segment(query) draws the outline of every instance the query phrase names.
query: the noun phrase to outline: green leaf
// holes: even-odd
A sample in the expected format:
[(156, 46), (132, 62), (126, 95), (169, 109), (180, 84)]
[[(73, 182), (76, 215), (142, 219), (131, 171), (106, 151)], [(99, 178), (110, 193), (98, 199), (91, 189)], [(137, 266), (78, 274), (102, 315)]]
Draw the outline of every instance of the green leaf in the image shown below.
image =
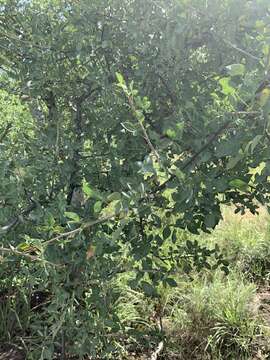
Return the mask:
[(167, 284), (171, 287), (177, 287), (177, 282), (172, 278), (166, 278), (165, 280)]
[(176, 168), (174, 172), (176, 176), (178, 179), (178, 180), (183, 181), (185, 180), (185, 175), (180, 169)]
[(228, 95), (234, 95), (236, 91), (235, 88), (230, 85), (229, 82), (230, 79), (228, 78), (222, 78), (219, 80), (220, 86), (221, 84), (223, 94)]
[(121, 85), (125, 85), (125, 81), (123, 75), (117, 72), (116, 73), (116, 77), (118, 81), (119, 84)]
[(253, 153), (255, 149), (260, 142), (263, 137), (263, 135), (258, 135), (252, 140), (251, 149), (251, 153)]
[(189, 250), (193, 250), (194, 249), (194, 245), (192, 241), (188, 240), (186, 241), (186, 245)]
[(229, 184), (232, 187), (238, 189), (242, 191), (244, 191), (248, 190), (248, 184), (244, 181), (240, 179), (234, 179), (230, 181)]
[(200, 226), (194, 223), (189, 223), (187, 226), (188, 232), (189, 230), (192, 234), (199, 235), (199, 230), (198, 232), (199, 227)]
[(230, 272), (228, 268), (229, 267), (223, 266), (220, 268), (226, 275), (229, 275), (229, 271)]
[(257, 146), (260, 142), (263, 137), (263, 135), (257, 135), (253, 140), (249, 142), (245, 148), (245, 153), (249, 153), (249, 151), (252, 155), (254, 151)]
[(229, 265), (229, 261), (227, 260), (222, 260), (223, 265), (226, 267), (230, 266)]
[(177, 239), (177, 230), (174, 230), (172, 234), (172, 242), (175, 243), (176, 243)]
[(108, 203), (109, 202), (119, 200), (121, 200), (121, 194), (119, 192), (115, 192), (107, 196)]
[(141, 283), (141, 287), (143, 291), (147, 296), (152, 297), (156, 297), (157, 295), (157, 291), (155, 287), (149, 283), (145, 281), (142, 281)]
[(188, 274), (192, 271), (192, 267), (191, 266), (189, 263), (184, 263), (183, 268), (184, 273)]
[(79, 215), (73, 212), (65, 212), (64, 215), (68, 218), (76, 222), (80, 222), (80, 218)]
[(234, 157), (230, 159), (226, 167), (227, 170), (233, 169), (237, 164), (239, 161), (243, 159), (244, 155), (241, 153), (238, 154)]
[(99, 213), (101, 211), (102, 207), (102, 201), (97, 201), (94, 205), (94, 211), (95, 213)]
[(93, 188), (91, 188), (89, 184), (85, 181), (83, 181), (82, 189), (84, 193), (88, 198), (92, 198), (97, 199), (103, 201), (104, 199), (104, 198), (101, 193), (97, 190)]
[(25, 242), (24, 243), (20, 243), (17, 247), (20, 251), (26, 251), (30, 249), (31, 247), (31, 245)]
[(115, 214), (119, 214), (122, 209), (122, 205), (121, 201), (117, 200), (113, 202), (114, 208), (114, 210)]
[(234, 77), (235, 76), (240, 76), (244, 74), (245, 72), (245, 66), (242, 64), (230, 64), (232, 65), (228, 65), (226, 68), (230, 76)]
[(177, 137), (176, 131), (170, 128), (166, 130), (165, 133), (169, 138), (174, 139)]
[(214, 228), (216, 226), (217, 222), (217, 220), (215, 215), (214, 213), (212, 214), (208, 214), (205, 218), (204, 222), (207, 228)]
[(92, 189), (90, 188), (89, 184), (87, 184), (84, 180), (82, 187), (83, 192), (86, 196), (90, 198), (91, 197), (92, 197), (94, 193)]
[(163, 239), (167, 239), (171, 234), (171, 231), (169, 227), (168, 226), (164, 228), (162, 235), (163, 235)]

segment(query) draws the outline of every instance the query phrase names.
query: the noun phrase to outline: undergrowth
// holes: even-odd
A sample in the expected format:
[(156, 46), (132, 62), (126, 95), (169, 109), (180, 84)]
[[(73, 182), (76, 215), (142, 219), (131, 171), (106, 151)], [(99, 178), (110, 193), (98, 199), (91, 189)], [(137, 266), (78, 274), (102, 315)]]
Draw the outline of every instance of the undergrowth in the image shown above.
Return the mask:
[[(117, 278), (107, 284), (107, 291), (111, 298), (115, 316), (120, 320), (121, 328), (116, 329), (109, 335), (114, 338), (115, 348), (112, 359), (140, 360), (149, 358), (162, 340), (165, 345), (158, 359), (175, 360), (240, 359), (268, 359), (270, 355), (270, 348), (267, 340), (270, 335), (270, 306), (263, 304), (263, 312), (261, 292), (270, 299), (269, 283), (270, 273), (270, 238), (268, 213), (262, 208), (260, 216), (247, 215), (243, 216), (236, 215), (229, 209), (225, 209), (223, 221), (212, 234), (195, 236), (184, 233), (178, 237), (178, 243), (184, 243), (188, 240), (197, 240), (199, 244), (212, 248), (217, 244), (229, 263), (229, 275), (218, 269), (205, 269), (198, 273), (194, 270), (187, 274), (179, 273), (174, 276), (177, 286), (159, 286), (156, 297), (147, 296), (138, 289), (131, 289), (129, 284), (134, 272), (120, 273)], [(0, 292), (0, 345), (13, 344), (20, 340), (26, 346), (21, 349), (27, 350), (27, 341), (36, 341), (28, 336), (30, 327), (33, 334), (34, 325), (46, 318), (46, 311), (32, 306), (35, 299), (27, 299), (27, 291), (21, 283), (15, 289), (10, 286), (10, 293)], [(35, 360), (35, 355), (31, 355), (31, 359)], [(48, 304), (48, 311), (53, 304)]]
[[(162, 304), (162, 313), (163, 331), (166, 341), (166, 345), (163, 354), (163, 359), (218, 359), (268, 359), (270, 355), (270, 348), (267, 340), (270, 335), (270, 323), (260, 309), (260, 291), (267, 291), (270, 274), (270, 244), (269, 217), (265, 209), (260, 209), (260, 216), (248, 214), (243, 216), (235, 215), (230, 208), (224, 210), (224, 219), (212, 234), (206, 235), (194, 236), (199, 242), (211, 248), (218, 244), (220, 250), (228, 260), (230, 272), (228, 276), (221, 271), (205, 270), (199, 273), (192, 273), (188, 275), (176, 275), (177, 288), (159, 288), (159, 300)], [(153, 315), (155, 307), (152, 302), (144, 296), (129, 289), (122, 277), (117, 281), (124, 292), (118, 304), (119, 315), (129, 327), (135, 330), (142, 328), (144, 333), (149, 335), (155, 326)], [(183, 233), (183, 237), (177, 240), (185, 242), (188, 235)], [(137, 337), (136, 342), (142, 346), (143, 342)], [(193, 241), (193, 236), (189, 237)]]

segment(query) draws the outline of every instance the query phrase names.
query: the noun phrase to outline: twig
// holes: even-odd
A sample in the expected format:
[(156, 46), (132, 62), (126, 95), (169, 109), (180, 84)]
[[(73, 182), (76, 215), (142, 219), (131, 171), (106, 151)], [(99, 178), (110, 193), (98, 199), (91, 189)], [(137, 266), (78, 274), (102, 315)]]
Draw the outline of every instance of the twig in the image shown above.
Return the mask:
[(88, 222), (84, 224), (80, 227), (71, 231), (63, 233), (57, 236), (42, 243), (44, 245), (48, 245), (61, 239), (69, 237), (72, 237), (79, 233), (85, 229), (89, 228), (97, 224), (100, 224), (105, 222), (117, 216), (117, 214), (112, 214), (107, 216), (106, 216), (99, 219)]
[(31, 255), (27, 253), (22, 252), (15, 249), (10, 248), (0, 247), (0, 252), (9, 253), (10, 253), (21, 256), (25, 257), (33, 261), (36, 261), (41, 259), (36, 256), (32, 255)]
[[(219, 129), (211, 135), (210, 136), (208, 141), (188, 160), (183, 165), (180, 170), (182, 171), (195, 162), (196, 162), (197, 159), (225, 130), (230, 126), (233, 121), (233, 119), (226, 121), (223, 125), (221, 125)], [(158, 191), (165, 189), (168, 182), (169, 182), (176, 178), (175, 174), (172, 175), (172, 176), (159, 186), (152, 192), (152, 194), (156, 193)], [(241, 111), (239, 112), (230, 112), (229, 115), (255, 115), (259, 114), (259, 112), (253, 111), (254, 112)]]
[(259, 115), (262, 113), (259, 111), (237, 111), (233, 112), (229, 112), (229, 115)]
[(23, 217), (27, 216), (31, 211), (35, 209), (37, 205), (36, 202), (34, 202), (30, 205), (18, 215), (14, 217), (5, 225), (0, 228), (0, 236), (1, 234), (5, 234), (8, 232), (17, 225), (23, 220)]
[(152, 354), (150, 360), (157, 360), (159, 355), (163, 349), (164, 347), (164, 342), (162, 341), (160, 342), (159, 343), (157, 348)]
[(136, 109), (132, 96), (128, 96), (128, 101), (134, 115), (138, 121), (139, 124), (142, 130), (144, 135), (144, 139), (145, 139), (149, 147), (156, 158), (159, 163), (160, 161), (160, 157), (157, 151), (154, 147), (152, 143), (142, 122), (141, 119), (138, 118)]
[(238, 47), (229, 41), (225, 39), (222, 40), (228, 45), (234, 49), (251, 58), (254, 60), (258, 61), (262, 61), (261, 60), (259, 57), (255, 56), (244, 50)]
[(37, 256), (22, 252), (18, 250), (11, 248), (0, 247), (0, 252), (13, 254), (16, 255), (21, 256), (27, 258), (32, 261), (40, 261), (49, 264), (53, 266), (61, 266), (63, 265), (57, 264), (55, 264), (48, 261), (44, 259), (40, 258)]

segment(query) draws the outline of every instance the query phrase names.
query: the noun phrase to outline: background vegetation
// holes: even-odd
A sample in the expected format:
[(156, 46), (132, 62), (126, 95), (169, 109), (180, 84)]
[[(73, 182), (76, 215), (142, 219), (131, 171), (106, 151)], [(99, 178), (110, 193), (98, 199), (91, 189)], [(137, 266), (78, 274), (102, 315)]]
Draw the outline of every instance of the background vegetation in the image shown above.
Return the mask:
[(270, 183), (269, 130), (270, 92), (270, 12), (268, 0), (228, 0), (224, 1), (180, 0), (78, 0), (0, 0), (0, 224), (0, 341), (3, 351), (17, 349), (16, 355), (35, 360), (60, 358), (119, 359), (145, 358), (150, 359), (266, 359), (269, 354), (268, 292), (269, 268), (269, 238), (268, 219)]

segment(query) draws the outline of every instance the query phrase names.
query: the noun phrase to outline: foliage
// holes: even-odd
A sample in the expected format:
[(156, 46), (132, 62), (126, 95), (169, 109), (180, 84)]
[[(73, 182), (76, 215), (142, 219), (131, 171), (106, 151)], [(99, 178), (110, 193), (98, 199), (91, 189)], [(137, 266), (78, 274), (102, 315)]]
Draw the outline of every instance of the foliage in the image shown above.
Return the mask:
[[(221, 267), (227, 272), (227, 263), (217, 249), (211, 250), (189, 239), (179, 247), (177, 240), (184, 229), (194, 234), (213, 230), (222, 217), (220, 205), (233, 203), (241, 214), (247, 209), (256, 214), (259, 202), (267, 205), (269, 201), (269, 121), (268, 80), (270, 47), (269, 2), (265, 0), (232, 0), (203, 2), (199, 0), (112, 0), (80, 1), (68, 0), (24, 1), (2, 0), (0, 4), (1, 64), (0, 125), (1, 166), (0, 183), (1, 288), (4, 296), (18, 297), (23, 288), (27, 307), (31, 309), (31, 321), (28, 327), (21, 326), (12, 341), (21, 344), (32, 359), (50, 359), (57, 353), (115, 359), (121, 351), (119, 337), (128, 336), (123, 319), (119, 318), (115, 304), (120, 295), (112, 283), (119, 273), (134, 271), (128, 285), (136, 291), (143, 290), (148, 297), (156, 299), (160, 297), (159, 287), (176, 286), (174, 276), (178, 271)], [(0, 341), (9, 341), (11, 337), (9, 332)]]
[[(177, 359), (189, 358), (196, 359), (250, 359), (259, 356), (267, 358), (270, 350), (268, 344), (269, 330), (269, 289), (268, 285), (269, 271), (264, 273), (256, 273), (256, 277), (253, 277), (253, 269), (248, 267), (250, 254), (252, 254), (252, 248), (257, 258), (264, 258), (264, 252), (269, 240), (269, 232), (266, 225), (270, 221), (264, 210), (260, 208), (260, 216), (247, 215), (243, 217), (233, 214), (233, 209), (224, 209), (223, 215), (225, 219), (214, 233), (206, 236), (202, 234), (198, 239), (200, 243), (211, 246), (218, 241), (222, 249), (226, 251), (227, 257), (231, 259), (230, 274), (226, 276), (218, 270), (212, 271), (205, 269), (198, 274), (195, 269), (191, 274), (194, 280), (190, 281), (190, 276), (177, 276), (177, 287), (171, 288), (159, 288), (160, 298), (163, 308), (162, 314), (163, 330), (166, 335), (166, 348), (162, 357)], [(141, 337), (137, 334), (136, 349), (143, 347), (142, 353), (146, 354), (148, 347), (143, 340), (142, 335), (147, 336), (153, 341), (153, 329), (155, 325), (154, 316), (154, 303), (149, 301), (142, 293), (135, 292), (125, 286), (127, 280), (132, 274), (120, 275), (118, 284), (124, 293), (119, 299), (118, 308), (119, 314), (134, 331), (144, 329)], [(185, 236), (183, 232), (181, 241), (185, 241)], [(132, 345), (126, 344), (127, 349)], [(257, 283), (250, 281), (255, 279)], [(261, 296), (265, 296), (265, 300)]]

